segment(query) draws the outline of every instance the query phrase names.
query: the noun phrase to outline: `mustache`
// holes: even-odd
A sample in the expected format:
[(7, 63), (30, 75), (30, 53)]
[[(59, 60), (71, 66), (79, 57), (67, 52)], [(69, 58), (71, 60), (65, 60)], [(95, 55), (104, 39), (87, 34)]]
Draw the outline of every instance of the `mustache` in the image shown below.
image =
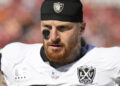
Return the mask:
[(48, 46), (53, 45), (65, 46), (65, 44), (61, 42), (58, 43), (54, 42), (48, 42), (47, 44)]

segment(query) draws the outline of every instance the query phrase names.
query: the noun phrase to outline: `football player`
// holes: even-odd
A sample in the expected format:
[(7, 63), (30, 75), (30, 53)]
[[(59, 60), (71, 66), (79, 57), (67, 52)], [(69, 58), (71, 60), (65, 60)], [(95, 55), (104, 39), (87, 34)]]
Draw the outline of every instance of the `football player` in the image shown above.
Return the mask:
[(84, 42), (82, 39), (82, 35), (84, 32), (85, 28), (85, 24), (83, 20), (83, 12), (82, 7), (83, 9), (81, 2), (78, 0), (45, 0), (42, 5), (41, 10), (41, 30), (43, 37), (43, 44), (28, 44), (20, 43), (18, 42), (9, 44), (0, 51), (1, 55), (1, 70), (6, 81), (8, 86), (118, 86), (120, 82), (120, 76), (119, 78), (120, 70), (120, 64), (119, 66), (120, 58), (120, 49), (119, 47), (107, 48), (94, 48), (94, 46), (86, 44)]

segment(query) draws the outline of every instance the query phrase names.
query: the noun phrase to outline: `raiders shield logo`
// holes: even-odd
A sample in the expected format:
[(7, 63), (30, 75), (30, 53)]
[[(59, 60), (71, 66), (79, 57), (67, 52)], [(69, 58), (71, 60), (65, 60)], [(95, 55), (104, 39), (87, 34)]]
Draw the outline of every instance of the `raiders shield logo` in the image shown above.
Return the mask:
[(64, 3), (58, 2), (57, 2), (53, 4), (53, 8), (56, 13), (58, 13), (62, 12), (62, 11), (64, 7)]
[(82, 66), (77, 69), (77, 70), (79, 81), (80, 83), (87, 84), (92, 84), (93, 82), (96, 71), (96, 69), (92, 67), (84, 66)]

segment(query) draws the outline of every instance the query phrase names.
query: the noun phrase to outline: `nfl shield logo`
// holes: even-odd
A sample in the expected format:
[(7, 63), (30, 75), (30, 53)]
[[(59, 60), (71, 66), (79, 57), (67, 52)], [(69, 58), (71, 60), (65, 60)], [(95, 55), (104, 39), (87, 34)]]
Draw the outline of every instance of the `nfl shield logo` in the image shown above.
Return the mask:
[(92, 84), (95, 76), (96, 70), (95, 68), (86, 66), (82, 66), (77, 69), (77, 70), (79, 81), (80, 83), (87, 84)]
[(62, 11), (64, 7), (64, 3), (58, 2), (57, 2), (53, 4), (53, 8), (56, 13), (58, 13), (62, 12)]

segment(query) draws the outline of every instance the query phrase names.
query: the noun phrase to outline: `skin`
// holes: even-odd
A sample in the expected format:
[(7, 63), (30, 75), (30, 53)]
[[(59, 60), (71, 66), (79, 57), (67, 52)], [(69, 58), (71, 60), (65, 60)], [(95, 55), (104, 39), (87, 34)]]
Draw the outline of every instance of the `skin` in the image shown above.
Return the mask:
[[(48, 36), (48, 39), (43, 39), (43, 47), (44, 45), (45, 52), (49, 60), (53, 62), (57, 65), (64, 65), (70, 63), (74, 61), (78, 58), (81, 58), (79, 57), (80, 55), (81, 45), (80, 40), (83, 33), (85, 29), (85, 24), (84, 22), (80, 23), (69, 22), (65, 22), (56, 20), (43, 20), (45, 21), (41, 21), (41, 32), (45, 31), (43, 30), (48, 30), (50, 32)], [(44, 37), (44, 34), (43, 35)]]

